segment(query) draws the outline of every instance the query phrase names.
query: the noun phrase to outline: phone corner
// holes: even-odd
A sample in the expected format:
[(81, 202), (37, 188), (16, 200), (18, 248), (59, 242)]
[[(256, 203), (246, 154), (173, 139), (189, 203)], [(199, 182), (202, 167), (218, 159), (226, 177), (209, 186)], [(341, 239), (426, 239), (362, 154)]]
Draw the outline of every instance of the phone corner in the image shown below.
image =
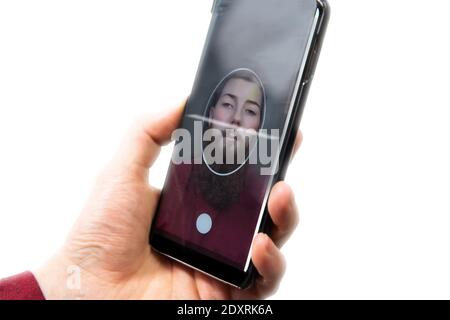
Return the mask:
[(254, 286), (256, 277), (256, 269), (252, 266), (251, 266), (249, 271), (248, 271), (247, 275), (243, 281), (238, 285), (238, 288), (241, 290), (246, 290), (250, 289)]
[(329, 17), (331, 9), (328, 1), (326, 0), (316, 0), (317, 9), (320, 10), (321, 13), (327, 21)]

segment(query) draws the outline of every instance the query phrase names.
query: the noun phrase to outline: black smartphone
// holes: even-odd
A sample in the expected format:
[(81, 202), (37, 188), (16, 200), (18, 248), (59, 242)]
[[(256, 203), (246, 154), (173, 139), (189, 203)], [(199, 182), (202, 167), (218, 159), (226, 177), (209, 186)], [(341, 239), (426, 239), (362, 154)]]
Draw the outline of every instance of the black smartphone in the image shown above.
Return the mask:
[(216, 0), (213, 5), (212, 18), (198, 71), (179, 128), (174, 134), (175, 148), (150, 234), (150, 243), (153, 249), (182, 263), (238, 288), (245, 288), (251, 285), (257, 274), (251, 260), (252, 241), (258, 232), (270, 233), (272, 223), (266, 207), (271, 186), (284, 177), (292, 151), (302, 113), (321, 47), (329, 15), (329, 8), (325, 0)]

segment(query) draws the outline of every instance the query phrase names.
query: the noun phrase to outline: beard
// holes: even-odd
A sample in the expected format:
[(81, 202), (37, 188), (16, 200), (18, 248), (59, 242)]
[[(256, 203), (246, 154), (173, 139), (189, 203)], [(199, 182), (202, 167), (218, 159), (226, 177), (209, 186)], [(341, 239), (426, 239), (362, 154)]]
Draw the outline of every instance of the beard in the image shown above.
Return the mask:
[[(193, 187), (200, 192), (200, 195), (213, 207), (219, 210), (223, 210), (228, 208), (239, 200), (242, 192), (244, 189), (246, 166), (245, 165), (235, 173), (225, 176), (219, 176), (210, 171), (206, 164), (202, 164), (200, 165), (194, 165), (194, 167), (190, 179)], [(237, 165), (219, 164), (211, 165), (212, 169), (217, 172), (230, 172), (237, 168)]]
[[(210, 169), (205, 163), (198, 165), (194, 165), (189, 183), (191, 190), (197, 190), (205, 201), (214, 208), (221, 210), (227, 209), (239, 200), (242, 193), (245, 187), (245, 179), (247, 166), (244, 164), (249, 154), (249, 146), (246, 140), (242, 141), (235, 140), (233, 146), (234, 164), (226, 164), (226, 158), (227, 142), (225, 139), (226, 135), (226, 131), (222, 130), (222, 134), (223, 140), (221, 141), (223, 149), (223, 164), (213, 163), (209, 164)], [(237, 154), (239, 149), (243, 149), (245, 156), (244, 163), (240, 162)], [(229, 173), (237, 169), (239, 170), (231, 174), (222, 176), (214, 173), (215, 172), (222, 174)], [(206, 148), (204, 144), (203, 149)], [(213, 173), (210, 168), (214, 171)]]

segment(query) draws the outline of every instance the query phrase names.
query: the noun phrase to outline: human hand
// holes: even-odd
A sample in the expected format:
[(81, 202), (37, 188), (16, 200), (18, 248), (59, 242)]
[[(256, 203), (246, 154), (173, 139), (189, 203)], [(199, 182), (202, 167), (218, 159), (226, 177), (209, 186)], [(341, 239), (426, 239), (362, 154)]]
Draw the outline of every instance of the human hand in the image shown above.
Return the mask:
[[(134, 125), (111, 162), (98, 177), (92, 193), (62, 248), (43, 266), (33, 272), (44, 294), (47, 299), (259, 299), (267, 297), (277, 289), (285, 269), (285, 260), (279, 248), (288, 238), (298, 223), (298, 214), (292, 190), (285, 182), (278, 182), (271, 191), (268, 204), (270, 215), (275, 225), (271, 238), (264, 234), (259, 234), (255, 237), (252, 249), (252, 260), (259, 274), (254, 286), (245, 290), (239, 290), (192, 269), (182, 265), (153, 251), (148, 243), (150, 229), (160, 192), (148, 184), (151, 179), (151, 167), (159, 153), (161, 146), (170, 141), (171, 133), (179, 126), (184, 104), (160, 116), (143, 119)], [(297, 138), (295, 150), (300, 145), (302, 137), (300, 133)]]

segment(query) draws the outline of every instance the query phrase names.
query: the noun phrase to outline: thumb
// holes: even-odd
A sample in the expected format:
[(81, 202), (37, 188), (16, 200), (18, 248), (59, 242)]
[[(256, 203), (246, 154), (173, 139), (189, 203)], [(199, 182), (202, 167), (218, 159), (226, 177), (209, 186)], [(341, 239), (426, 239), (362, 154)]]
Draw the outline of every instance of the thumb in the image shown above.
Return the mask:
[(119, 149), (112, 161), (111, 166), (120, 172), (129, 174), (140, 179), (145, 179), (148, 175), (148, 169), (152, 166), (158, 155), (162, 146), (170, 142), (172, 132), (179, 126), (184, 108), (186, 104), (186, 99), (181, 103), (168, 111), (159, 115), (147, 115), (138, 120), (130, 129)]

